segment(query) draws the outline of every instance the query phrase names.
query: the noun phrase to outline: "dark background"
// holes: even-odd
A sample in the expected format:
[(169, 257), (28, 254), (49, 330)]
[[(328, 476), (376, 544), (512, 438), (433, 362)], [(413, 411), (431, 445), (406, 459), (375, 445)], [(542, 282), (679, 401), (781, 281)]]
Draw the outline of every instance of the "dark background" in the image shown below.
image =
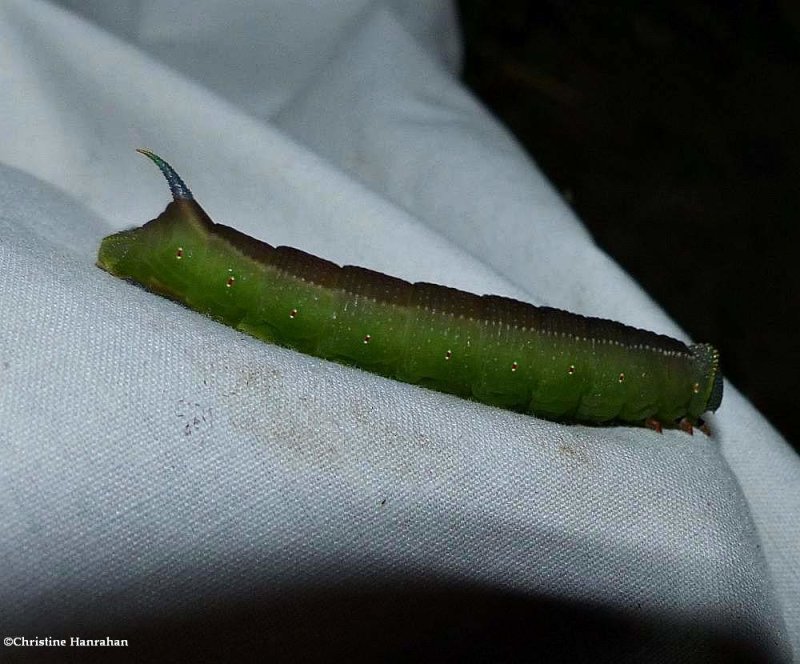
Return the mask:
[(800, 200), (800, 2), (705, 3), (701, 2), (608, 3), (604, 6), (586, 1), (461, 0), (458, 4), (466, 43), (464, 81), (514, 134), (587, 225), (599, 245), (625, 268), (695, 340), (712, 342), (720, 349), (724, 373), (799, 450), (800, 418), (794, 418), (800, 351), (797, 328), (800, 280), (798, 215)]

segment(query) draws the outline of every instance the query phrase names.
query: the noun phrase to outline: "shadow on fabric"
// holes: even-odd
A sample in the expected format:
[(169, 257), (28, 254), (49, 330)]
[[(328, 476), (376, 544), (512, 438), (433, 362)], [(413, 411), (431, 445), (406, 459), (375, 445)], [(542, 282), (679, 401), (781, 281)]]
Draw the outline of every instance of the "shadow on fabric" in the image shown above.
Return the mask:
[[(697, 624), (681, 625), (637, 615), (635, 606), (628, 616), (556, 601), (491, 591), (441, 586), (408, 584), (377, 589), (324, 589), (283, 596), (254, 596), (242, 601), (199, 605), (196, 610), (179, 618), (105, 627), (114, 638), (128, 638), (129, 648), (47, 648), (15, 649), (9, 661), (88, 661), (157, 662), (356, 661), (515, 662), (519, 661), (610, 662), (776, 662), (781, 656), (739, 634), (713, 633)], [(100, 638), (105, 634), (81, 634), (85, 638)]]

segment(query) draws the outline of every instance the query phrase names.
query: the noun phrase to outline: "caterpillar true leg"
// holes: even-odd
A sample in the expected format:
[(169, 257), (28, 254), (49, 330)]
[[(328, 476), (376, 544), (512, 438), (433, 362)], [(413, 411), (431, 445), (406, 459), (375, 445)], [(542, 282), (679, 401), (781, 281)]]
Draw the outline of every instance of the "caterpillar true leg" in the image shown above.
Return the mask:
[(652, 417), (645, 420), (645, 426), (659, 433), (663, 433), (663, 427), (660, 421)]

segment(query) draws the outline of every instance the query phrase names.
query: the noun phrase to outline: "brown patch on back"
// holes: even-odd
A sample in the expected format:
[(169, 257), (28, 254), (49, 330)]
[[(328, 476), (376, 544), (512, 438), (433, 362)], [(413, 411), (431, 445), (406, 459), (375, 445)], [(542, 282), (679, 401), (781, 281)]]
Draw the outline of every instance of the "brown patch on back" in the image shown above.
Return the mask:
[(146, 228), (152, 224), (158, 223), (160, 226), (164, 226), (174, 224), (185, 223), (187, 219), (210, 232), (216, 232), (217, 225), (213, 222), (207, 214), (195, 200), (179, 199), (169, 203), (161, 214), (156, 218), (147, 222), (142, 228)]
[(479, 320), (485, 318), (484, 305), (484, 298), (475, 294), (453, 288), (422, 282), (418, 282), (413, 285), (414, 291), (412, 299), (412, 304), (425, 309), (464, 318)]
[(513, 299), (494, 295), (483, 295), (486, 304), (485, 315), (487, 319), (521, 328), (531, 329), (555, 336), (571, 336), (577, 338), (604, 340), (626, 346), (648, 346), (655, 349), (688, 354), (689, 350), (685, 344), (669, 337), (609, 320), (583, 316), (551, 307), (539, 307)]
[(276, 268), (292, 276), (317, 285), (328, 288), (336, 288), (339, 284), (341, 268), (334, 263), (294, 248), (285, 246), (279, 246), (274, 251), (274, 257), (267, 262)]
[(413, 286), (407, 281), (375, 271), (360, 267), (347, 265), (343, 267), (339, 284), (339, 288), (355, 295), (371, 298), (377, 301), (400, 306), (404, 306), (410, 303), (413, 293)]
[(159, 218), (168, 221), (188, 216), (246, 256), (260, 263), (272, 266), (292, 276), (326, 288), (339, 288), (350, 293), (401, 306), (412, 305), (449, 315), (477, 320), (484, 320), (559, 336), (601, 340), (626, 346), (645, 346), (658, 350), (686, 354), (690, 352), (685, 344), (669, 337), (608, 320), (583, 316), (554, 308), (536, 306), (510, 298), (493, 295), (480, 296), (454, 288), (423, 282), (411, 283), (379, 272), (356, 266), (340, 267), (332, 262), (291, 247), (281, 246), (276, 248), (224, 225), (214, 223), (194, 200), (179, 200), (171, 202)]
[(238, 251), (244, 255), (258, 262), (266, 264), (271, 263), (275, 253), (275, 249), (269, 244), (246, 235), (235, 229), (219, 224), (215, 224), (212, 231), (216, 236), (220, 237), (226, 241)]

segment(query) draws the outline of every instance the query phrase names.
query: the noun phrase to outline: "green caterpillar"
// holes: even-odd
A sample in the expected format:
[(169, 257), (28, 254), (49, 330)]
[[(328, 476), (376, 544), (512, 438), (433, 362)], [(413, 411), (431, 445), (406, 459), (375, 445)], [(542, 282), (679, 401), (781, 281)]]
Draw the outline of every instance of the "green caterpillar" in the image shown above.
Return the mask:
[(699, 416), (720, 406), (723, 387), (717, 350), (707, 343), (687, 346), (678, 340), (611, 321), (587, 317), (492, 295), (481, 296), (434, 284), (408, 282), (360, 267), (340, 266), (290, 247), (273, 247), (211, 220), (196, 202), (187, 186), (167, 162), (148, 150), (140, 149), (165, 175), (174, 199), (160, 216), (141, 227), (107, 236), (101, 244), (96, 265), (112, 274), (135, 283), (260, 339), (399, 380), (556, 421), (644, 424), (655, 429), (677, 426), (691, 434), (694, 425), (709, 433)]

